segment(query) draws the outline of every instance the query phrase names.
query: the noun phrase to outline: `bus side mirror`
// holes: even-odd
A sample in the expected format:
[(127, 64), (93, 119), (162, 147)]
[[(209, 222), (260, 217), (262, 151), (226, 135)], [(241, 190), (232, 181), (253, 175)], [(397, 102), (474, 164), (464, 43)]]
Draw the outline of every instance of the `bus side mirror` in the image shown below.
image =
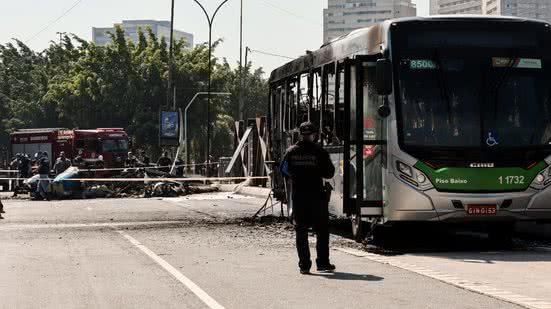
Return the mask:
[(390, 95), (392, 92), (392, 65), (390, 60), (386, 58), (378, 59), (376, 63), (376, 85), (377, 91), (379, 95)]

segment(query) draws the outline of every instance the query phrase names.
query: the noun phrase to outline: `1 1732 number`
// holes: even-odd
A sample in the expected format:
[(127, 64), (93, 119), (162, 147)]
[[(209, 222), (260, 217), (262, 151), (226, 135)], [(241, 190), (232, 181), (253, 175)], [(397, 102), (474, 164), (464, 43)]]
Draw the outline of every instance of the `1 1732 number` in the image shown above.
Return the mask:
[(506, 185), (520, 185), (525, 184), (525, 177), (523, 176), (500, 176), (498, 179), (499, 184)]

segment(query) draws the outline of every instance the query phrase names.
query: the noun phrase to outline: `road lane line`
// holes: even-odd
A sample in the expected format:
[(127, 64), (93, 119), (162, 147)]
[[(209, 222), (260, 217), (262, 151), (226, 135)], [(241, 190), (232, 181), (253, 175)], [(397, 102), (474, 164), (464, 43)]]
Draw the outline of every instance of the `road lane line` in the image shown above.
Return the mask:
[(192, 292), (211, 309), (224, 309), (224, 307), (215, 300), (197, 285), (192, 281), (175, 268), (144, 245), (123, 231), (117, 229), (113, 226), (114, 229), (125, 238), (132, 244), (139, 249), (169, 273)]
[(182, 224), (186, 221), (172, 220), (168, 221), (147, 221), (125, 222), (92, 223), (59, 223), (49, 224), (45, 223), (33, 224), (11, 224), (0, 226), (0, 231), (20, 230), (24, 230), (29, 229), (29, 230), (38, 229), (61, 229), (84, 228), (111, 227), (128, 227), (151, 226), (178, 224)]
[(450, 276), (439, 272), (403, 262), (393, 257), (382, 257), (379, 255), (349, 248), (335, 248), (335, 250), (361, 258), (365, 258), (378, 263), (385, 264), (431, 278), (457, 287), (466, 290), (494, 298), (526, 308), (533, 309), (551, 309), (551, 302), (541, 300), (517, 294), (507, 291), (495, 288), (489, 284), (481, 282), (474, 282), (455, 277)]

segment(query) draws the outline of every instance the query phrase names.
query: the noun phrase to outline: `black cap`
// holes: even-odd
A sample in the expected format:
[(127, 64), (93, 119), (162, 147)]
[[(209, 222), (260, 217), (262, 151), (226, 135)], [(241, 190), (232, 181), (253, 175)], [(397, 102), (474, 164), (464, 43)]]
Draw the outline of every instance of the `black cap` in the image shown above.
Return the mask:
[(310, 122), (305, 122), (301, 124), (299, 129), (301, 135), (310, 135), (318, 131), (317, 130), (315, 126), (315, 125)]

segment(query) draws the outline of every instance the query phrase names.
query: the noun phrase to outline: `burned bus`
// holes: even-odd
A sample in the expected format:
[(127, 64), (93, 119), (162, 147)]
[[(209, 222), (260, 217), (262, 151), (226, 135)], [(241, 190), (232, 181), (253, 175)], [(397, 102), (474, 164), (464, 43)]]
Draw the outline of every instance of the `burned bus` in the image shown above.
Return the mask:
[[(298, 126), (307, 119), (319, 127), (320, 143), (331, 155), (339, 173), (329, 182), (334, 189), (330, 204), (332, 214), (351, 217), (353, 234), (360, 241), (368, 228), (407, 222), (427, 223), (432, 222), (483, 225), (495, 241), (509, 241), (514, 222), (521, 220), (545, 221), (551, 219), (551, 79), (551, 30), (549, 24), (541, 21), (499, 16), (433, 16), (390, 20), (343, 36), (273, 71), (270, 80), (269, 124), (271, 157), (276, 162), (282, 159), (286, 149), (298, 139)], [(292, 185), (275, 172), (272, 179), (275, 191), (292, 191)]]

